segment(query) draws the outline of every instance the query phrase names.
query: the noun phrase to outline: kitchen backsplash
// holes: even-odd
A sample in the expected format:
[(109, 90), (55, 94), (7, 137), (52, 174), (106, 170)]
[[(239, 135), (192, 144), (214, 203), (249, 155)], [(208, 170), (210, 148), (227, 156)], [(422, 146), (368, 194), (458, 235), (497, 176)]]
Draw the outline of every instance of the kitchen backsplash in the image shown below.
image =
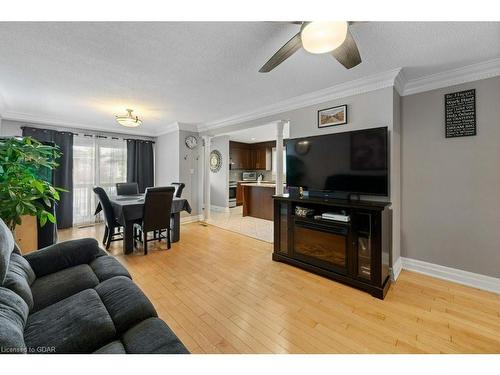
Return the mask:
[[(229, 180), (232, 181), (241, 181), (242, 179), (242, 171), (230, 171), (229, 174)], [(261, 172), (264, 175), (263, 180), (268, 181), (274, 181), (273, 174), (272, 176), (272, 171), (265, 171), (261, 170), (259, 171), (254, 171), (257, 173), (257, 177)]]

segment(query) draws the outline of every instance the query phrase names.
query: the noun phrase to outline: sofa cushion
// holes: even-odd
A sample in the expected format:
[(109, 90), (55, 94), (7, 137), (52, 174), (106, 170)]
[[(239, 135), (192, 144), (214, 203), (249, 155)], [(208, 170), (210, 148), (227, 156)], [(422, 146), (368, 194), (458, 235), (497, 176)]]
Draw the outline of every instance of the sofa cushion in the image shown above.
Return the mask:
[(155, 309), (149, 300), (142, 292), (129, 278), (122, 276), (118, 276), (107, 280), (99, 284), (95, 288), (111, 317), (115, 325), (117, 333), (121, 333), (143, 320), (148, 318), (157, 316)]
[(177, 354), (188, 354), (189, 352), (182, 343), (166, 324), (165, 322), (158, 318), (151, 318), (141, 322), (124, 333), (122, 339), (123, 344), (127, 353)]
[(113, 322), (97, 293), (92, 289), (87, 289), (30, 315), (26, 324), (24, 338), (29, 351), (35, 353), (45, 352), (66, 353), (88, 353), (96, 350), (114, 339), (116, 334)]
[(97, 277), (89, 265), (84, 264), (65, 269), (42, 277), (37, 278), (31, 287), (34, 303), (33, 311), (37, 311), (86, 289), (93, 288), (100, 282)]
[(34, 274), (26, 260), (22, 256), (12, 253), (8, 270), (4, 280), (3, 286), (13, 291), (21, 297), (26, 303), (30, 311), (33, 309), (33, 298), (30, 286), (34, 279)]
[(20, 296), (8, 289), (0, 287), (0, 353), (9, 353), (13, 354), (26, 352), (26, 347), (23, 336), (23, 331), (28, 315), (28, 306)]
[(71, 240), (55, 244), (39, 250), (30, 253), (25, 256), (31, 266), (37, 277), (39, 277), (57, 272), (67, 268), (83, 264), (88, 264), (96, 258), (100, 251), (97, 240), (90, 238), (85, 238), (83, 239)]
[(114, 257), (110, 256), (100, 256), (94, 260), (90, 264), (90, 266), (98, 278), (101, 282), (111, 278), (115, 276), (124, 276), (130, 278), (132, 278), (128, 272)]
[(126, 354), (126, 351), (122, 343), (122, 342), (117, 340), (110, 343), (100, 348), (93, 353), (94, 354)]
[(3, 285), (4, 280), (8, 269), (11, 254), (14, 248), (14, 239), (12, 234), (10, 230), (1, 218), (0, 221), (0, 286)]

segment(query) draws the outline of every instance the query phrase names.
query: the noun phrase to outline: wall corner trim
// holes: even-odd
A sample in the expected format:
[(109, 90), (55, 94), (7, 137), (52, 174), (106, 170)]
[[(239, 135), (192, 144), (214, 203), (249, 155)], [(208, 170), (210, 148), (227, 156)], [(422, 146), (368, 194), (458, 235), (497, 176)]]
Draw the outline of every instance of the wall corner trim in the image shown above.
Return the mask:
[(396, 281), (400, 274), (402, 269), (402, 259), (400, 256), (394, 263), (391, 270), (391, 279), (394, 281)]
[(439, 265), (419, 260), (409, 258), (401, 257), (402, 267), (403, 269), (412, 271), (430, 276), (449, 281), (468, 286), (500, 294), (500, 279), (489, 276), (479, 274)]

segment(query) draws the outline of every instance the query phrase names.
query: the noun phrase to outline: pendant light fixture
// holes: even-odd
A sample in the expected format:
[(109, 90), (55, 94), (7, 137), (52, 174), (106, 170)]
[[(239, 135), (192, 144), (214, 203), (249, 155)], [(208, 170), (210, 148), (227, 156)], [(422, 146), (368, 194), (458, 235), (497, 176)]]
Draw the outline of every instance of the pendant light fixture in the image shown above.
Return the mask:
[(127, 115), (116, 115), (116, 121), (121, 125), (125, 127), (130, 127), (130, 128), (139, 126), (142, 124), (142, 120), (137, 116), (132, 115), (133, 110), (131, 109), (126, 109), (127, 113)]

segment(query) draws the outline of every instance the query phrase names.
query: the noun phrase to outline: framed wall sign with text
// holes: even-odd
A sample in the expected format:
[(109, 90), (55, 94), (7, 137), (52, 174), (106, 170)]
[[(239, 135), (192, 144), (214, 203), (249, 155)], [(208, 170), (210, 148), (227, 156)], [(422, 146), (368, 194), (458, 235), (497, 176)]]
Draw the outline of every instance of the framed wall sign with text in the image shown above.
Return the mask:
[(475, 89), (471, 89), (463, 91), (451, 93), (445, 95), (445, 134), (446, 138), (470, 136), (476, 135), (476, 102)]

